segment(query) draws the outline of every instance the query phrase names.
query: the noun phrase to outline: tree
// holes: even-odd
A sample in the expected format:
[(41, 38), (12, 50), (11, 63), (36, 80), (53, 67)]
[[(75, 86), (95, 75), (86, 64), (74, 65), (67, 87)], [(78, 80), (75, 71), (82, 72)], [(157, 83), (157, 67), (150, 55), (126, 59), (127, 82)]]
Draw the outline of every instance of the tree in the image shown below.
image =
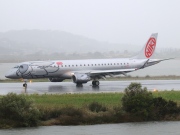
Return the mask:
[(154, 98), (151, 92), (147, 91), (147, 88), (143, 88), (142, 90), (142, 87), (140, 83), (132, 83), (125, 89), (125, 93), (122, 99), (122, 102), (123, 110), (130, 114), (130, 116), (136, 120), (142, 121), (147, 120), (162, 120), (167, 116), (176, 116), (179, 114), (180, 110), (180, 108), (178, 107), (176, 102), (170, 100), (168, 101), (164, 99), (161, 97), (156, 97)]
[(153, 97), (151, 92), (148, 92), (146, 87), (142, 89), (142, 87), (140, 83), (132, 83), (125, 89), (125, 93), (122, 99), (122, 105), (124, 110), (129, 113), (133, 116), (137, 117), (138, 119), (140, 118), (142, 120), (147, 120), (151, 119), (151, 114), (153, 107), (152, 100), (153, 102)]
[[(32, 100), (26, 98), (25, 95), (19, 95), (12, 93), (10, 93), (5, 96), (3, 96), (0, 100), (0, 115), (1, 123), (0, 124), (3, 125), (3, 124), (10, 127), (24, 127), (37, 126), (39, 119), (39, 111), (34, 105), (32, 101)], [(2, 123), (3, 120), (4, 123)]]
[(180, 108), (178, 107), (176, 102), (170, 100), (168, 101), (162, 98), (162, 97), (158, 97), (153, 99), (153, 104), (154, 108), (153, 113), (155, 114), (156, 118), (157, 119), (161, 119), (165, 117), (167, 115), (171, 115), (178, 114), (180, 112)]

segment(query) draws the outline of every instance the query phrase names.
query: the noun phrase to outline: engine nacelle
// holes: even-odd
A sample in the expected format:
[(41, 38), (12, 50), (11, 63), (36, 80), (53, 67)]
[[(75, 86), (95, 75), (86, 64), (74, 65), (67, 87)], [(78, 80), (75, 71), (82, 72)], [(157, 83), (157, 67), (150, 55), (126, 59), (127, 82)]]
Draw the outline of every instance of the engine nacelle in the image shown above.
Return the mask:
[(49, 78), (49, 81), (52, 82), (61, 82), (65, 79), (59, 78)]
[(86, 83), (92, 79), (86, 74), (78, 73), (79, 74), (74, 74), (72, 77), (73, 82), (76, 83)]

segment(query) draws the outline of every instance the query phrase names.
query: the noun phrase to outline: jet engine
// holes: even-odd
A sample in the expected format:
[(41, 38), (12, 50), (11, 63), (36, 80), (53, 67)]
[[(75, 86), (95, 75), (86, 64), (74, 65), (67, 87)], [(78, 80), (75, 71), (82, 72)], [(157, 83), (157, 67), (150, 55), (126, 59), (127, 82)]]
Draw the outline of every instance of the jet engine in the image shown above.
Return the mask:
[(49, 81), (52, 82), (61, 82), (65, 79), (59, 78), (49, 78)]
[(86, 74), (78, 73), (79, 74), (74, 74), (72, 77), (73, 82), (76, 83), (86, 83), (92, 79)]

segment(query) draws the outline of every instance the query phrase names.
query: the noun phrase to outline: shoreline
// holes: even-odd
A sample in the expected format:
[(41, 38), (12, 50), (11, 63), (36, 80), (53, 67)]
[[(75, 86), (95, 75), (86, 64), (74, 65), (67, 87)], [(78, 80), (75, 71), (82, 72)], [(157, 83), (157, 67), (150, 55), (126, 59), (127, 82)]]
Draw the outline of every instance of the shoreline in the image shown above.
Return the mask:
[[(34, 103), (34, 104), (39, 111), (40, 113), (40, 120), (38, 126), (42, 126), (65, 125), (86, 125), (105, 124), (122, 123), (133, 122), (137, 122), (160, 121), (180, 121), (180, 116), (179, 112), (178, 114), (167, 115), (164, 117), (158, 119), (150, 120), (145, 120), (139, 117), (134, 117), (133, 115), (123, 111), (122, 108), (122, 98), (124, 94), (123, 92), (119, 93), (90, 93), (82, 94), (84, 93), (78, 94), (79, 93), (73, 94), (34, 94), (30, 95), (22, 94), (24, 95), (26, 99), (32, 99)], [(172, 91), (156, 91), (152, 92), (153, 96), (156, 97), (161, 97), (169, 101), (170, 100), (176, 102), (179, 107), (180, 105), (180, 91), (176, 91), (170, 90)], [(1, 99), (4, 96), (0, 96)], [(93, 109), (95, 106), (95, 110)], [(0, 126), (1, 128), (1, 124), (0, 122)]]

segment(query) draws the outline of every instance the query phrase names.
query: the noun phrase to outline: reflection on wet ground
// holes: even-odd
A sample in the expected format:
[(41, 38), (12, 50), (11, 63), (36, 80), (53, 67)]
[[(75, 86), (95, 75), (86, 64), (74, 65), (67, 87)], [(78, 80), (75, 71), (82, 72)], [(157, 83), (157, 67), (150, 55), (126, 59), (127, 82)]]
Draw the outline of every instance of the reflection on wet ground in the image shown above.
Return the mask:
[(40, 94), (47, 93), (57, 93), (61, 94), (68, 93), (90, 93), (109, 92), (123, 92), (126, 87), (132, 82), (137, 82), (141, 83), (143, 87), (147, 87), (149, 91), (158, 90), (180, 90), (180, 80), (140, 80), (138, 81), (101, 81), (101, 83), (99, 87), (93, 87), (91, 84), (91, 82), (87, 82), (89, 83), (83, 85), (83, 87), (76, 87), (76, 85), (74, 83), (70, 82), (61, 82), (57, 83), (47, 82), (36, 82), (28, 83), (28, 85), (27, 89), (23, 88), (22, 83), (0, 83), (0, 94), (2, 95), (6, 94), (10, 92), (13, 92), (18, 94), (23, 93), (30, 93), (28, 94), (36, 93)]

